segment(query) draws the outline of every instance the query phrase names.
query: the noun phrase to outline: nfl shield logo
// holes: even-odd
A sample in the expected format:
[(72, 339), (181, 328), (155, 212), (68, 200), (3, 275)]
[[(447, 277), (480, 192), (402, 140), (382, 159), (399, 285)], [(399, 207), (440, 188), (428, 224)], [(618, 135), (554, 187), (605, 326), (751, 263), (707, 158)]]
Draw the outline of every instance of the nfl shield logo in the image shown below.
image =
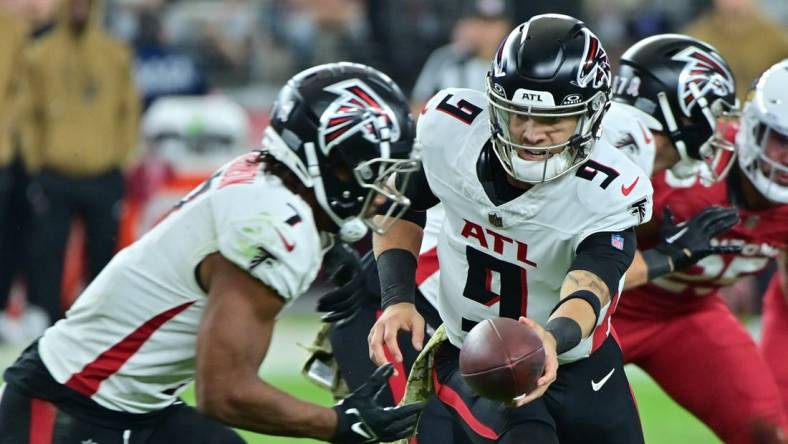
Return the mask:
[(503, 224), (501, 215), (497, 212), (493, 211), (488, 213), (488, 219), (490, 223), (497, 227), (502, 227)]
[(611, 238), (611, 245), (615, 248), (621, 250), (623, 250), (624, 246), (624, 240), (622, 236), (618, 234), (613, 234)]

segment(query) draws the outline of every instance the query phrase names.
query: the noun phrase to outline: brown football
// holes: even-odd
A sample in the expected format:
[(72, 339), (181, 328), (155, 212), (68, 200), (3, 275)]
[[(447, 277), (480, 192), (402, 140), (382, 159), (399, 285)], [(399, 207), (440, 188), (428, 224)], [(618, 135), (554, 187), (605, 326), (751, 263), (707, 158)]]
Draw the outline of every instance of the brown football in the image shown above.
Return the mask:
[(530, 327), (510, 318), (496, 318), (481, 321), (467, 335), (461, 348), (459, 360), (461, 374), (468, 385), (480, 396), (501, 401), (509, 401), (516, 397), (533, 390), (544, 369), (545, 357), (542, 341)]

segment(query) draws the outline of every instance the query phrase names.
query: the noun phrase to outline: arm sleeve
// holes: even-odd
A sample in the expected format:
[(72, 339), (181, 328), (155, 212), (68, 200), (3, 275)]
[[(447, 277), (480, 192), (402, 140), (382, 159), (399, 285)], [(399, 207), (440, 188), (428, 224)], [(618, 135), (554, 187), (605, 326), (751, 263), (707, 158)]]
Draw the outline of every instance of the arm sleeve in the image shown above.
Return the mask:
[(613, 232), (599, 232), (591, 234), (582, 241), (576, 251), (577, 255), (569, 270), (584, 270), (594, 274), (604, 281), (611, 296), (619, 292), (619, 282), (633, 260), (636, 248), (636, 239), (633, 227), (623, 231)]
[[(253, 191), (251, 186), (239, 185), (219, 190), (212, 197), (212, 205), (219, 252), (230, 261), (277, 292), (280, 297), (289, 302), (304, 293), (317, 275), (322, 255), (318, 247), (320, 242), (316, 232), (307, 228), (312, 224), (302, 223), (292, 226), (285, 221), (293, 215), (286, 202), (285, 197)], [(280, 203), (265, 203), (266, 198)], [(305, 218), (309, 216), (304, 214), (298, 217)]]
[[(411, 204), (410, 209), (416, 211), (421, 211), (423, 212), (436, 205), (440, 202), (439, 198), (433, 193), (428, 182), (423, 166), (411, 175), (408, 183), (404, 191), (405, 196), (411, 200)], [(397, 177), (397, 188), (400, 189), (402, 185), (400, 177)]]
[[(408, 183), (404, 190), (404, 195), (411, 200), (411, 205), (402, 216), (401, 219), (414, 223), (424, 228), (426, 224), (426, 211), (441, 202), (431, 190), (424, 171), (423, 167), (411, 175)], [(402, 182), (398, 175), (396, 185), (398, 189), (402, 189)], [(378, 214), (384, 214), (387, 209), (386, 207), (382, 207), (378, 209)]]

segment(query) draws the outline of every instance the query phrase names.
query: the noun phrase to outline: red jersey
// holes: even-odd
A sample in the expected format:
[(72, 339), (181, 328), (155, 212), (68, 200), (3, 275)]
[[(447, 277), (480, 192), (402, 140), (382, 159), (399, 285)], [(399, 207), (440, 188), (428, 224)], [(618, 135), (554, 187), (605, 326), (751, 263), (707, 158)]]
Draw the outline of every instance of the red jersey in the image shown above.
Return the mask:
[[(734, 254), (710, 255), (682, 273), (675, 273), (656, 279), (648, 284), (627, 291), (620, 301), (618, 310), (620, 314), (640, 317), (659, 318), (680, 314), (697, 308), (704, 304), (705, 296), (717, 292), (720, 288), (731, 284), (741, 277), (762, 271), (772, 259), (788, 246), (788, 204), (759, 211), (739, 209), (740, 222), (727, 232), (712, 240), (713, 244), (742, 245), (742, 252)], [(708, 206), (733, 207), (731, 188), (726, 180), (707, 187), (699, 183), (689, 186), (672, 183), (663, 171), (651, 178), (654, 188), (654, 206), (653, 217), (662, 223), (662, 210), (666, 205), (670, 208), (677, 222), (688, 220)], [(638, 237), (639, 249), (652, 248), (659, 239)]]

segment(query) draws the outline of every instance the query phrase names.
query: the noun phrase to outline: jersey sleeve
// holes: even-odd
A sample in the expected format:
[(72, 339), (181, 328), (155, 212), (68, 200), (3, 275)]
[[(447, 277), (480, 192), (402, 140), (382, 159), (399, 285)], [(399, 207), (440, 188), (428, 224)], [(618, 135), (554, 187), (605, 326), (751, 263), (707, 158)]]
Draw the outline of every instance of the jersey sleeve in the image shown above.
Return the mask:
[[(619, 232), (646, 223), (651, 219), (653, 211), (653, 188), (649, 179), (643, 171), (620, 153), (614, 153), (615, 155), (596, 164), (600, 172), (604, 170), (599, 165), (610, 165), (605, 171), (611, 174), (607, 176), (600, 174), (592, 178), (592, 184), (578, 188), (580, 199), (587, 208), (591, 209), (591, 213), (587, 223), (579, 233), (574, 248), (576, 249), (582, 241), (592, 234), (599, 232)], [(605, 188), (603, 178), (613, 178)]]
[(634, 112), (630, 110), (628, 105), (614, 102), (603, 120), (602, 138), (621, 152), (645, 172), (648, 177), (652, 175), (656, 152), (655, 140), (651, 130), (635, 116)]
[(226, 258), (275, 291), (288, 302), (303, 294), (317, 275), (322, 257), (319, 238), (311, 222), (311, 214), (303, 214), (306, 210), (288, 201), (288, 193), (281, 191), (268, 190), (255, 192), (254, 185), (239, 185), (220, 190), (212, 196), (212, 206), (219, 252)]

